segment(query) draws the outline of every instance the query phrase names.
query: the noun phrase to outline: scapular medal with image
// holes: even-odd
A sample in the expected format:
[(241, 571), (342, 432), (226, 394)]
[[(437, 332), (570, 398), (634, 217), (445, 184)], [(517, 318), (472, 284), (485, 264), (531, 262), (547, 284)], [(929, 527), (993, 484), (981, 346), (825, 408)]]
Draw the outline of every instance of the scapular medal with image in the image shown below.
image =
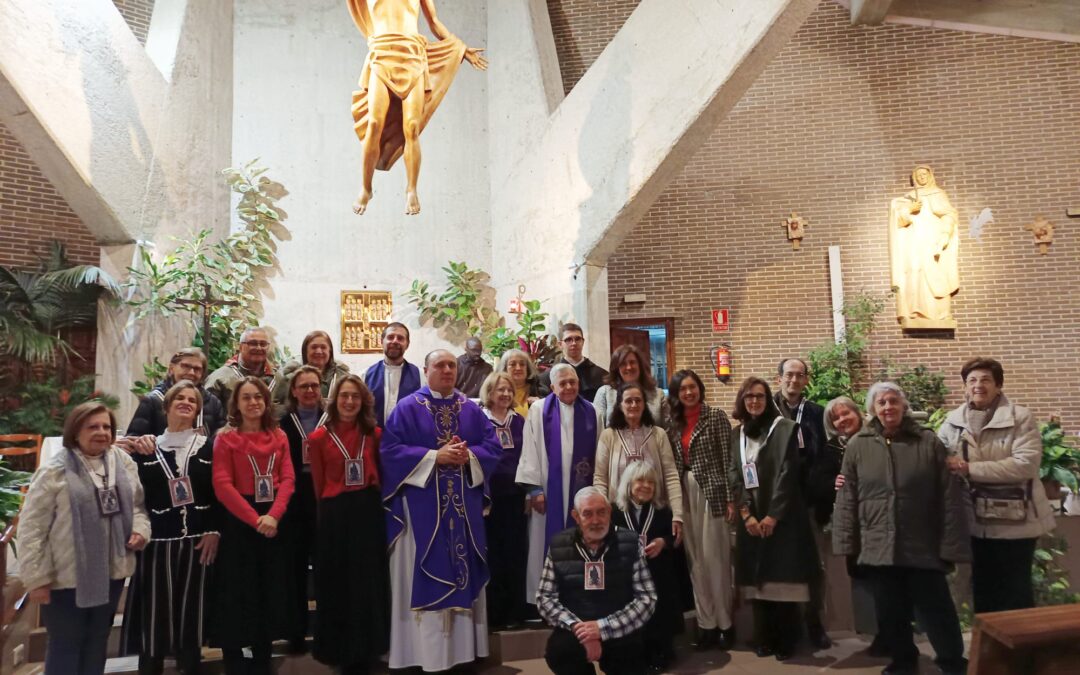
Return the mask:
[(747, 463), (743, 465), (744, 475), (744, 484), (747, 489), (757, 488), (760, 487), (756, 464), (757, 463)]
[(496, 427), (496, 434), (502, 448), (505, 449), (510, 449), (514, 447), (513, 438), (510, 429), (503, 427)]
[(345, 469), (344, 484), (349, 487), (365, 487), (365, 481), (363, 465), (363, 458), (367, 440), (366, 436), (362, 436), (361, 445), (357, 457), (354, 458), (350, 456), (343, 443), (336, 433), (329, 431), (329, 435), (331, 439), (343, 454), (345, 461)]
[(252, 466), (254, 475), (254, 489), (255, 493), (254, 498), (256, 503), (260, 503), (273, 502), (275, 498), (275, 492), (272, 473), (274, 462), (276, 456), (272, 452), (265, 474), (260, 473), (257, 465), (253, 456), (247, 455)]
[(185, 465), (181, 468), (177, 462), (177, 471), (178, 475), (174, 474), (170, 466), (166, 461), (160, 447), (156, 448), (157, 459), (165, 474), (168, 481), (170, 499), (172, 507), (179, 507), (194, 503), (194, 497), (190, 479), (187, 475), (188, 466), (195, 452), (195, 446), (200, 439), (205, 440), (201, 435), (196, 434), (188, 448)]
[(304, 465), (308, 465), (311, 463), (310, 456), (310, 452), (309, 441), (306, 437), (302, 441), (302, 462)]
[[(747, 439), (745, 429), (740, 432), (740, 455), (742, 463), (742, 474), (745, 488), (750, 489), (760, 488), (760, 483), (756, 461), (747, 461)], [(782, 418), (779, 415), (772, 423), (764, 439), (761, 443), (760, 447), (765, 447), (771, 435)]]
[(630, 443), (627, 439), (626, 435), (622, 430), (618, 431), (619, 437), (624, 449), (628, 462), (641, 461), (644, 457), (643, 452), (644, 440), (640, 443), (637, 442), (637, 435), (632, 432), (630, 434)]
[[(100, 513), (104, 516), (111, 516), (120, 512), (120, 503), (118, 489), (115, 484), (110, 485), (109, 474), (108, 456), (102, 456), (102, 460), (104, 472), (103, 476), (99, 476), (93, 472), (89, 464), (80, 454), (79, 458), (95, 486), (99, 509)], [(101, 487), (97, 486), (95, 478), (101, 478)]]
[(605, 590), (605, 577), (604, 561), (597, 562), (585, 562), (585, 590)]

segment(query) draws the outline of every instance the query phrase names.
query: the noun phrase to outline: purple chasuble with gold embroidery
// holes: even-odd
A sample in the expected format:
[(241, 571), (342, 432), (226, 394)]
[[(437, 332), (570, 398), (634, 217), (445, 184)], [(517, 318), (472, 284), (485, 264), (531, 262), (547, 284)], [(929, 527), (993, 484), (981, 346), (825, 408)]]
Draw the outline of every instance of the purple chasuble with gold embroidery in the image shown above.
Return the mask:
[[(414, 393), (400, 399), (384, 428), (380, 450), (380, 462), (384, 507), (387, 512), (388, 543), (391, 547), (400, 536), (413, 536), (416, 549), (413, 571), (411, 608), (415, 610), (470, 609), (489, 579), (483, 509), (490, 502), (488, 481), (503, 452), (494, 430), (481, 408), (456, 391), (449, 398), (435, 398), (427, 386)], [(466, 442), (479, 464), (485, 478), (482, 482), (474, 481), (472, 461), (462, 466), (444, 466), (428, 461), (429, 455), (455, 436)], [(415, 475), (419, 468), (426, 476)], [(406, 503), (408, 507), (408, 524), (405, 515)], [(422, 481), (423, 488), (414, 484)]]

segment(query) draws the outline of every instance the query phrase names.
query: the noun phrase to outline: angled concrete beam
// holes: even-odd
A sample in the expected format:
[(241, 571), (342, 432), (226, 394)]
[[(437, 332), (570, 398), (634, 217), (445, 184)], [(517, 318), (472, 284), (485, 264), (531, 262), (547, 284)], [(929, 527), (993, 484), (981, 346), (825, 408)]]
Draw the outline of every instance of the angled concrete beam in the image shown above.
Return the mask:
[(850, 12), (851, 18), (852, 25), (878, 25), (882, 23), (888, 13), (893, 0), (851, 0)]

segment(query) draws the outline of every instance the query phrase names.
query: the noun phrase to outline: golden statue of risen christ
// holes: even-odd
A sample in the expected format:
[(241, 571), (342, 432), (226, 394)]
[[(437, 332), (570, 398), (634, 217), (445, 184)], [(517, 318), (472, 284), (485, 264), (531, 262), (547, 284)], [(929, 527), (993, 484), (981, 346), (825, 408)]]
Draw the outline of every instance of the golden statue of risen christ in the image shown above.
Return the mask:
[[(375, 169), (387, 170), (404, 154), (407, 178), (406, 214), (413, 215), (420, 212), (417, 183), (421, 159), (419, 136), (447, 91), (461, 62), (465, 60), (478, 70), (486, 70), (488, 63), (481, 55), (482, 49), (469, 48), (440, 22), (436, 14), (433, 0), (347, 0), (351, 15), (361, 33), (367, 38), (369, 50), (352, 104), (354, 128), (363, 145), (363, 183), (361, 193), (353, 207), (355, 213), (363, 215), (372, 196), (372, 180)], [(417, 28), (421, 9), (437, 42), (430, 44)]]

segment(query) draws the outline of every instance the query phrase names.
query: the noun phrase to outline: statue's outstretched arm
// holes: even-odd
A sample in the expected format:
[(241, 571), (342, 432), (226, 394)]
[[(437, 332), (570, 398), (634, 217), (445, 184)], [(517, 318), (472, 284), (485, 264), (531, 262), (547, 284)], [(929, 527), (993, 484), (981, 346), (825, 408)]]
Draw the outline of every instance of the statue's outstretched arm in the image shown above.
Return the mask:
[(447, 28), (438, 18), (436, 10), (434, 6), (434, 0), (421, 0), (421, 8), (433, 35), (439, 40), (443, 40), (453, 36)]
[(354, 22), (359, 30), (365, 37), (369, 36), (373, 29), (370, 14), (365, 0), (346, 0), (348, 8)]

